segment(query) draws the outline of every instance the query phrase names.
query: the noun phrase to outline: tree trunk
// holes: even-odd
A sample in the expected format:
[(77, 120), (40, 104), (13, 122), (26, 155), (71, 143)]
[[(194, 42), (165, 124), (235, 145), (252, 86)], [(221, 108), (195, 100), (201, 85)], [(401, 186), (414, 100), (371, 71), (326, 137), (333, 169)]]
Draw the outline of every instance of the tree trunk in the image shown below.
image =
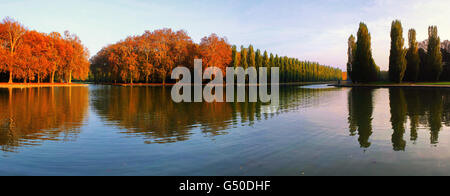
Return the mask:
[(166, 80), (165, 82), (166, 78), (166, 74), (163, 74), (163, 80), (162, 78), (163, 82), (163, 86), (167, 85), (166, 84)]
[(71, 84), (72, 83), (71, 79), (72, 81), (72, 71), (70, 71), (69, 74), (68, 83)]
[(10, 71), (9, 78), (9, 82), (7, 83), (12, 84), (13, 82), (13, 78), (12, 71)]
[(53, 71), (51, 75), (50, 82), (51, 83), (53, 84), (54, 82), (55, 71)]

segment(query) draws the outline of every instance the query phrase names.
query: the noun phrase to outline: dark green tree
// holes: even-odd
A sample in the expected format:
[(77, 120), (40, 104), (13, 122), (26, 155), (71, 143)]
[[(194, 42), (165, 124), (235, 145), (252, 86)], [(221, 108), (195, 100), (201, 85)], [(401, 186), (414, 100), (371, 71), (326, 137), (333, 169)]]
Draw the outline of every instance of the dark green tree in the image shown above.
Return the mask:
[(352, 71), (354, 62), (354, 58), (356, 49), (356, 40), (354, 36), (352, 35), (351, 35), (348, 41), (348, 55), (347, 72), (348, 78), (349, 78), (354, 82), (352, 75)]
[(246, 48), (242, 47), (241, 48), (241, 57), (240, 66), (244, 68), (245, 69), (249, 68), (248, 67), (248, 63), (247, 59), (248, 53)]
[(407, 65), (405, 76), (405, 80), (412, 82), (417, 82), (419, 77), (420, 66), (421, 60), (420, 60), (418, 44), (416, 40), (416, 32), (414, 29), (410, 29), (408, 34), (409, 40), (409, 47), (408, 51), (406, 55)]
[(355, 53), (355, 57), (352, 71), (354, 80), (358, 83), (360, 82), (364, 83), (369, 82), (376, 81), (378, 76), (377, 72), (378, 69), (374, 61), (372, 56), (371, 43), (371, 36), (366, 25), (364, 23), (360, 23), (359, 32), (358, 30), (356, 49)]
[(420, 48), (419, 51), (420, 62), (420, 66), (419, 70), (420, 70), (419, 76), (419, 80), (422, 81), (426, 81), (429, 76), (428, 71), (429, 73), (429, 67), (428, 69), (427, 63), (428, 59), (426, 50), (425, 50), (422, 48)]
[(427, 52), (427, 65), (429, 69), (429, 78), (427, 78), (431, 81), (435, 81), (439, 80), (441, 74), (443, 69), (442, 59), (442, 55), (440, 45), (441, 44), (440, 39), (438, 35), (438, 31), (436, 26), (430, 26), (429, 29), (428, 49)]
[[(268, 75), (268, 81), (270, 81), (271, 75), (271, 62), (269, 57), (267, 51), (264, 51), (264, 54), (262, 60), (262, 67), (268, 68), (267, 69)], [(273, 58), (273, 55), (272, 56)]]
[(390, 81), (393, 82), (397, 83), (401, 83), (403, 80), (405, 74), (406, 68), (406, 50), (404, 49), (404, 45), (403, 30), (401, 22), (398, 20), (396, 20), (392, 22), (391, 31), (391, 48), (390, 52), (389, 73)]
[(392, 137), (392, 142), (394, 151), (404, 151), (406, 147), (406, 141), (404, 140), (405, 128), (407, 113), (407, 106), (405, 97), (404, 92), (404, 90), (399, 88), (392, 88), (394, 89), (389, 89), (389, 93), (391, 113), (391, 120), (392, 128), (394, 131)]
[(230, 63), (230, 67), (232, 67), (237, 68), (239, 64), (238, 55), (237, 49), (236, 45), (233, 45), (232, 50), (232, 62)]
[(248, 67), (256, 67), (256, 57), (255, 53), (254, 48), (251, 44), (248, 49), (248, 58), (247, 56)]
[(371, 145), (370, 138), (373, 133), (372, 123), (373, 119), (373, 89), (365, 88), (354, 88), (349, 91), (348, 100), (349, 116), (348, 121), (349, 119), (349, 124), (350, 134), (354, 137), (357, 133), (359, 136), (358, 140), (361, 148), (369, 148)]
[(259, 69), (259, 68), (263, 66), (263, 58), (261, 52), (261, 51), (259, 48), (256, 52), (255, 56), (256, 68), (258, 71)]

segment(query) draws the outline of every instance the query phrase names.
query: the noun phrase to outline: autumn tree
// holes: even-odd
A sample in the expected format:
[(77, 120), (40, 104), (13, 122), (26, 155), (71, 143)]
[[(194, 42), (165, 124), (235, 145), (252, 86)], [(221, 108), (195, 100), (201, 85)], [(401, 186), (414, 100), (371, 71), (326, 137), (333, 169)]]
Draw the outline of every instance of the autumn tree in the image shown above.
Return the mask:
[(154, 40), (155, 39), (151, 31), (146, 31), (143, 35), (137, 38), (136, 37), (137, 43), (137, 45), (138, 61), (141, 66), (140, 67), (140, 72), (144, 75), (145, 79), (145, 82), (148, 83), (150, 75), (154, 72), (153, 55), (154, 51), (153, 48), (155, 43)]
[(89, 68), (90, 64), (88, 60), (89, 54), (88, 49), (83, 46), (79, 38), (76, 34), (72, 34), (67, 31), (64, 34), (64, 40), (67, 45), (67, 51), (65, 61), (63, 65), (63, 72), (60, 74), (65, 76), (66, 82), (71, 83), (73, 78), (82, 80), (87, 78), (89, 72)]
[(68, 33), (63, 37), (58, 33), (52, 33), (48, 34), (39, 32), (34, 30), (30, 31), (18, 22), (10, 18), (5, 18), (0, 24), (0, 72), (5, 72), (9, 74), (9, 83), (13, 83), (13, 79), (23, 79), (24, 82), (31, 82), (35, 81), (39, 83), (47, 79), (52, 83), (57, 72), (61, 77), (66, 76), (66, 81), (71, 82), (72, 75), (78, 79), (84, 79), (88, 76), (90, 64), (88, 60), (89, 55), (86, 48), (82, 45), (80, 40), (76, 35)]
[(21, 59), (25, 60), (26, 62), (19, 63), (23, 72), (22, 77), (25, 82), (34, 80), (36, 75), (37, 79), (37, 83), (41, 82), (43, 78), (47, 77), (50, 62), (49, 61), (49, 54), (50, 42), (48, 38), (45, 34), (34, 31), (28, 31), (24, 36), (24, 40), (22, 46), (22, 52)]
[(222, 70), (225, 70), (232, 60), (232, 49), (230, 43), (229, 45), (227, 41), (225, 38), (221, 38), (216, 35), (217, 34), (212, 34), (211, 36), (205, 37), (201, 40), (200, 47), (200, 51), (202, 58), (204, 67), (216, 67)]
[(193, 72), (193, 63), (195, 58), (201, 58), (205, 67), (216, 67), (220, 69), (224, 72), (227, 67), (241, 67), (247, 69), (251, 63), (255, 68), (265, 67), (269, 68), (276, 67), (283, 67), (283, 73), (287, 82), (300, 81), (324, 81), (337, 80), (342, 77), (342, 71), (338, 69), (316, 63), (303, 62), (293, 58), (275, 56), (266, 52), (262, 55), (259, 49), (251, 55), (253, 48), (251, 45), (248, 50), (242, 46), (239, 53), (236, 46), (231, 46), (225, 38), (221, 38), (214, 34), (203, 38), (199, 44), (193, 43), (190, 37), (183, 31), (179, 31), (175, 32), (170, 29), (160, 29), (162, 30), (147, 31), (141, 36), (130, 37), (125, 40), (119, 42), (105, 47), (96, 55), (91, 58), (91, 72), (96, 82), (105, 82), (118, 80), (122, 82), (132, 82), (129, 75), (132, 74), (133, 81), (149, 81), (149, 77), (154, 81), (161, 82), (165, 85), (166, 78), (175, 66), (183, 66), (188, 68)]
[(67, 45), (63, 40), (62, 35), (56, 32), (53, 32), (49, 34), (49, 47), (47, 53), (48, 51), (49, 64), (48, 69), (50, 76), (50, 80), (49, 78), (50, 83), (54, 83), (55, 79), (55, 75), (58, 69), (60, 69), (64, 61), (63, 57), (66, 57), (65, 51), (67, 50)]
[(19, 58), (16, 57), (17, 52), (18, 48), (22, 45), (23, 41), (23, 37), (27, 30), (22, 24), (18, 22), (11, 18), (7, 17), (2, 21), (1, 26), (2, 31), (0, 33), (0, 38), (2, 41), (2, 47), (6, 52), (7, 56), (4, 57), (4, 61), (1, 62), (0, 68), (4, 71), (9, 72), (9, 79), (8, 83), (13, 83), (13, 78), (16, 72), (19, 70), (18, 65)]

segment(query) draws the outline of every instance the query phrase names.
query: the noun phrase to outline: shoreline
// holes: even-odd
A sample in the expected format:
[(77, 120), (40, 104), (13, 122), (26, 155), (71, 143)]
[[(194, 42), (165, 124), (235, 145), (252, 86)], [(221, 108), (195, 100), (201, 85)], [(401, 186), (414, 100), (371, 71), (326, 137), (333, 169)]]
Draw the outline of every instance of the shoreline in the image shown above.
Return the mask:
[[(161, 83), (146, 83), (126, 84), (121, 84), (117, 83), (115, 84), (111, 84), (105, 83), (107, 84), (98, 84), (101, 85), (109, 85), (113, 86), (130, 87), (154, 87), (173, 86), (177, 84), (171, 83), (167, 83), (164, 85)], [(331, 85), (331, 83), (336, 83), (332, 81), (330, 82), (304, 82), (284, 83), (279, 83), (280, 86), (296, 86), (315, 85), (321, 85), (319, 84), (327, 85)], [(251, 86), (250, 84), (246, 84), (246, 86)], [(208, 84), (204, 83), (203, 86), (207, 85)], [(259, 84), (255, 85), (258, 86), (262, 86)], [(222, 84), (225, 86), (226, 86), (226, 84)], [(195, 84), (190, 84), (193, 85)]]
[(87, 87), (88, 85), (89, 84), (73, 83), (69, 84), (67, 83), (38, 83), (15, 83), (11, 84), (7, 83), (0, 83), (0, 89), (3, 88), (8, 88), (6, 89), (15, 88), (21, 89), (28, 88), (37, 88), (56, 87)]
[[(13, 89), (17, 88), (21, 89), (28, 88), (35, 88), (58, 87), (86, 87), (90, 85), (88, 84), (93, 84), (95, 83), (70, 83), (72, 84), (64, 83), (28, 83), (15, 83), (11, 84), (7, 83), (0, 83), (0, 89), (4, 88), (8, 89), (13, 88)], [(175, 85), (177, 84), (172, 83), (168, 83), (164, 85), (161, 83), (145, 83), (127, 84), (113, 83), (115, 84), (109, 83), (99, 83), (101, 84), (94, 84), (96, 85), (107, 85), (123, 87), (163, 87), (165, 86), (170, 87)], [(297, 82), (293, 83), (279, 83), (280, 86), (296, 86), (317, 85), (326, 85), (333, 86), (335, 82)], [(246, 84), (245, 86), (251, 86), (250, 84)], [(259, 84), (255, 85), (258, 86), (262, 86)], [(203, 86), (204, 86), (208, 84), (203, 84)], [(226, 86), (226, 84), (223, 85)]]
[(328, 86), (332, 86), (342, 88), (449, 88), (450, 90), (450, 84), (429, 83), (415, 83), (417, 84), (409, 83), (406, 83), (402, 84), (331, 84)]

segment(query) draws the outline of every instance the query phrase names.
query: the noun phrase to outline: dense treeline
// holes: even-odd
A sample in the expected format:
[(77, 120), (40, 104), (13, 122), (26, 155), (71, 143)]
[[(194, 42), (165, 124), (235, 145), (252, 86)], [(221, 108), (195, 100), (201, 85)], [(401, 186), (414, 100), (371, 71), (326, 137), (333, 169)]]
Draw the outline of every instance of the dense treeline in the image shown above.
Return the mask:
[(240, 53), (237, 51), (236, 46), (233, 46), (232, 58), (233, 60), (230, 66), (235, 68), (240, 66), (245, 68), (254, 67), (258, 70), (260, 67), (264, 67), (268, 68), (270, 76), (270, 68), (277, 67), (280, 69), (280, 82), (284, 83), (297, 82), (304, 82), (333, 81), (342, 79), (342, 70), (328, 66), (325, 66), (318, 63), (306, 61), (301, 61), (295, 58), (283, 57), (271, 54), (269, 55), (267, 51), (262, 52), (258, 49), (255, 54), (252, 44), (247, 48), (241, 47)]
[[(429, 82), (440, 81), (450, 81), (450, 53), (448, 43), (442, 45), (438, 34), (437, 26), (430, 26), (428, 30), (429, 39), (422, 43), (418, 43), (416, 39), (416, 30), (410, 29), (408, 33), (408, 38), (409, 48), (404, 48), (403, 28), (399, 19), (392, 22), (391, 31), (391, 46), (389, 64), (388, 80), (395, 83), (400, 83), (404, 81), (412, 82), (423, 81)], [(380, 73), (379, 69), (375, 64), (372, 58), (370, 43), (370, 35), (365, 24), (361, 23), (358, 35), (358, 40), (355, 44), (355, 39), (353, 35), (349, 38), (348, 45), (348, 59), (347, 70), (348, 74), (354, 83), (365, 82), (373, 82), (381, 79), (385, 79), (384, 73)], [(378, 73), (376, 77), (374, 71)]]
[(20, 23), (10, 18), (5, 18), (0, 24), (0, 81), (4, 80), (11, 83), (15, 80), (26, 82), (35, 82), (39, 83), (45, 81), (52, 83), (57, 79), (62, 82), (64, 81), (70, 83), (73, 78), (83, 80), (87, 78), (89, 73), (89, 55), (88, 51), (82, 44), (78, 36), (67, 31), (62, 35), (56, 32), (53, 32), (49, 34), (43, 33), (28, 29)]
[(302, 61), (294, 58), (282, 57), (257, 50), (251, 45), (247, 49), (242, 45), (239, 52), (237, 47), (229, 44), (226, 38), (221, 38), (214, 34), (203, 38), (199, 44), (194, 43), (184, 30), (175, 32), (170, 29), (161, 29), (163, 30), (147, 31), (142, 35), (138, 36), (132, 36), (102, 49), (98, 54), (91, 58), (91, 72), (96, 82), (111, 82), (116, 83), (120, 82), (127, 83), (140, 82), (165, 83), (169, 80), (172, 69), (178, 66), (183, 66), (193, 70), (194, 59), (199, 58), (203, 59), (203, 67), (218, 67), (225, 73), (226, 67), (241, 67), (245, 68), (253, 67), (257, 69), (264, 67), (270, 68), (275, 67), (280, 67), (280, 82), (304, 82), (341, 80), (343, 71), (329, 66), (324, 66), (317, 63)]

